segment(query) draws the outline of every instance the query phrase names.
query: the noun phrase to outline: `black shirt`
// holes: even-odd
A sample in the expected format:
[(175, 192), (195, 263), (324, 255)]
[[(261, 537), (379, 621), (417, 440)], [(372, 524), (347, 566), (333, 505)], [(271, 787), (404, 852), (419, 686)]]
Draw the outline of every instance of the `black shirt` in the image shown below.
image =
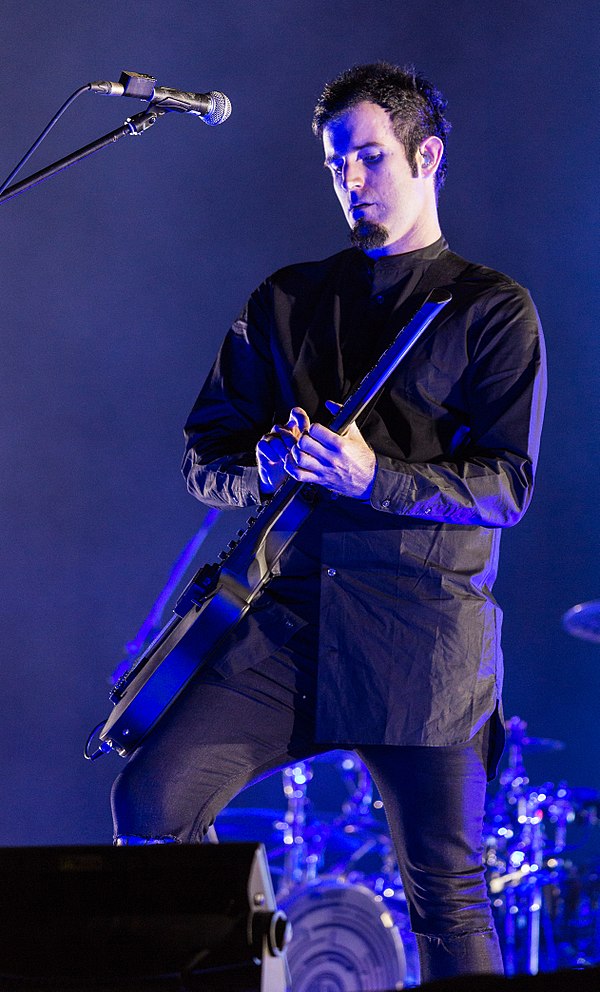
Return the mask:
[[(303, 622), (320, 623), (318, 738), (331, 743), (448, 744), (467, 741), (496, 709), (502, 688), (501, 612), (492, 595), (501, 529), (519, 521), (531, 498), (545, 396), (544, 353), (538, 317), (527, 291), (503, 274), (465, 261), (463, 271), (447, 283), (453, 299), (430, 334), (420, 341), (389, 382), (362, 431), (377, 456), (377, 473), (369, 503), (349, 498), (324, 499), (300, 531), (254, 616), (238, 631), (216, 668), (225, 674), (255, 663)], [(190, 491), (209, 505), (251, 505), (261, 500), (254, 454), (256, 442), (275, 422), (286, 422), (291, 406), (303, 405), (312, 420), (325, 421), (325, 399), (340, 400), (382, 350), (407, 300), (418, 301), (419, 283), (430, 263), (448, 250), (442, 239), (425, 249), (373, 261), (354, 248), (318, 262), (290, 266), (274, 274), (257, 289), (231, 329), (186, 425), (187, 446), (184, 469)]]

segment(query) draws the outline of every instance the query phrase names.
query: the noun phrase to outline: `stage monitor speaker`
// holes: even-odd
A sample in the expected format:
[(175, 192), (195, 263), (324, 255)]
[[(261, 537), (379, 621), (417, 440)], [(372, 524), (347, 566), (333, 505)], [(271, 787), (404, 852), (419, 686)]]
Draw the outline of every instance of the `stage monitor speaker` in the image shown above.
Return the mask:
[(15, 992), (98, 988), (118, 992), (141, 989), (191, 989), (254, 992), (286, 992), (289, 982), (285, 957), (289, 928), (284, 914), (277, 909), (264, 847), (257, 843), (232, 843), (216, 845), (168, 845), (23, 848), (0, 848), (0, 988)]

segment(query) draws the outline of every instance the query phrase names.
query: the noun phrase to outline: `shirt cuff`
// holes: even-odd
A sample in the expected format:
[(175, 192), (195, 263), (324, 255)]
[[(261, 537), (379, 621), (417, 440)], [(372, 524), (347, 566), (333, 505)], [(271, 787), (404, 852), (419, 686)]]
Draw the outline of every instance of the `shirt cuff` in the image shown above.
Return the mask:
[(236, 477), (233, 489), (234, 500), (237, 505), (244, 506), (250, 506), (261, 503), (265, 498), (261, 492), (260, 487), (258, 469), (256, 466), (243, 466), (240, 476)]
[(414, 475), (408, 471), (402, 471), (402, 463), (383, 456), (377, 456), (376, 474), (369, 502), (375, 509), (399, 515), (418, 517), (427, 520), (444, 520), (445, 515), (443, 509), (439, 490), (433, 485), (418, 485)]
[(390, 459), (377, 454), (376, 472), (370, 496), (370, 503), (375, 509), (396, 514), (404, 514), (415, 500), (410, 498), (411, 489), (414, 489), (413, 478), (408, 474), (403, 472), (396, 467), (398, 463), (392, 468)]

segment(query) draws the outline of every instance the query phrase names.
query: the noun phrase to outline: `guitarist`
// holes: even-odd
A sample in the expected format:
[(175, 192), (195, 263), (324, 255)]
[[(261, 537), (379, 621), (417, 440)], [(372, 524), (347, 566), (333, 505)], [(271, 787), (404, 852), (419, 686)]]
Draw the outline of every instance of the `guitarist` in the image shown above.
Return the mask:
[[(323, 261), (287, 266), (262, 283), (232, 326), (186, 425), (187, 448), (183, 468), (189, 490), (208, 506), (252, 506), (266, 499), (287, 476), (316, 485), (317, 505), (281, 559), (271, 583), (211, 666), (202, 669), (127, 763), (112, 792), (117, 844), (199, 842), (229, 800), (251, 782), (285, 765), (334, 748), (354, 748), (366, 763), (383, 797), (419, 948), (422, 981), (467, 973), (503, 970), (484, 880), (481, 835), (486, 779), (493, 775), (502, 745), (500, 611), (492, 595), (501, 529), (519, 522), (531, 499), (544, 402), (544, 356), (538, 317), (527, 291), (508, 277), (450, 253), (438, 223), (437, 198), (446, 176), (447, 105), (438, 91), (415, 72), (378, 62), (349, 70), (326, 86), (314, 112), (313, 130), (321, 139), (336, 195), (351, 229), (351, 247)], [(453, 298), (437, 323), (400, 366), (365, 422), (339, 437), (326, 427), (332, 413), (434, 286), (448, 288)]]

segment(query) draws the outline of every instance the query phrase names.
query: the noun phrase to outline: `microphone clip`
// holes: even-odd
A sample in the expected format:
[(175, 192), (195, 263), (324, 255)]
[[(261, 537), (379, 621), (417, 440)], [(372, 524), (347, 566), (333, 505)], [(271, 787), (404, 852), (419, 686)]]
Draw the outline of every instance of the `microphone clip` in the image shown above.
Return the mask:
[(118, 82), (123, 86), (123, 95), (149, 101), (152, 99), (157, 81), (157, 79), (149, 75), (134, 72), (122, 71)]

